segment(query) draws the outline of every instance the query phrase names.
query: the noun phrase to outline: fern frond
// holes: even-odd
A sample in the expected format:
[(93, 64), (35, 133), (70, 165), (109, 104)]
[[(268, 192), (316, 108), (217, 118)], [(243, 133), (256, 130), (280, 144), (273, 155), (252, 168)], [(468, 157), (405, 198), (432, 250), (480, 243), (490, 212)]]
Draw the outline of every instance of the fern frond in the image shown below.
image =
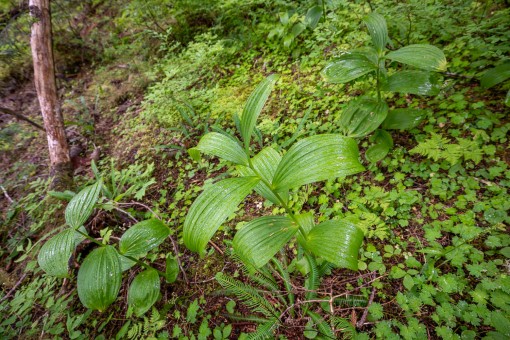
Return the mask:
[(354, 338), (357, 333), (355, 327), (347, 320), (343, 318), (339, 317), (333, 317), (332, 320), (333, 324), (336, 329), (341, 331), (344, 338), (349, 340)]
[(236, 297), (240, 300), (250, 309), (254, 312), (258, 312), (269, 318), (272, 318), (277, 316), (276, 312), (272, 305), (260, 294), (251, 286), (243, 283), (222, 273), (218, 273), (215, 277), (222, 287), (233, 293)]
[(320, 316), (316, 313), (309, 311), (306, 313), (310, 316), (317, 327), (317, 331), (324, 337), (328, 338), (329, 339), (336, 339), (334, 332), (330, 325)]
[(256, 323), (260, 324), (268, 322), (268, 319), (250, 315), (249, 316), (245, 316), (230, 314), (221, 314), (225, 317), (229, 318), (230, 320), (237, 321), (243, 321)]
[(325, 276), (325, 275), (333, 269), (336, 267), (331, 263), (326, 261), (319, 267), (318, 272), (318, 276), (321, 277)]
[(249, 334), (249, 335), (248, 339), (253, 340), (261, 340), (271, 338), (273, 338), (273, 334), (274, 328), (275, 330), (278, 325), (279, 319), (277, 318), (272, 318), (267, 322), (258, 326), (256, 331), (253, 333)]
[(339, 297), (334, 300), (335, 305), (340, 306), (338, 305), (342, 305), (352, 307), (363, 307), (367, 305), (367, 299), (361, 296), (357, 296), (351, 295), (344, 298), (345, 297)]
[(305, 297), (308, 300), (314, 299), (317, 295), (316, 291), (320, 284), (320, 279), (318, 267), (314, 257), (313, 257), (306, 253), (305, 257), (308, 263), (309, 267), (309, 274), (307, 279), (305, 283), (305, 287), (307, 291)]

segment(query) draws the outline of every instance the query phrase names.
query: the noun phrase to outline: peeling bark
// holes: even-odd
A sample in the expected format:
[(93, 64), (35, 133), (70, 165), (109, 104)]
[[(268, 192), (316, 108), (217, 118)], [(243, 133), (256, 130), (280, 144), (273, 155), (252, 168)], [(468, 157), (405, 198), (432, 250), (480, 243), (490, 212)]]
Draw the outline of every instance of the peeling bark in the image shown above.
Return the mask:
[(49, 0), (29, 0), (29, 7), (30, 14), (33, 19), (31, 30), (31, 39), (30, 39), (34, 69), (34, 80), (46, 132), (48, 144), (50, 160), (50, 175), (54, 177), (53, 184), (53, 189), (67, 189), (72, 183), (72, 169), (68, 145), (65, 133), (63, 119), (58, 102), (54, 68), (54, 63), (52, 45), (51, 18)]

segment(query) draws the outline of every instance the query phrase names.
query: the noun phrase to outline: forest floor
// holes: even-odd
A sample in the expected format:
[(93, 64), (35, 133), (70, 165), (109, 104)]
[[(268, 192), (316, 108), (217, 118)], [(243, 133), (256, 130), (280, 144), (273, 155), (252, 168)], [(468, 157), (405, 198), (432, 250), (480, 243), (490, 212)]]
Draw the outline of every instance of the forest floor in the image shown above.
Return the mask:
[[(328, 338), (365, 339), (505, 339), (510, 337), (510, 186), (509, 109), (505, 102), (510, 82), (506, 81), (486, 90), (479, 83), (485, 71), (508, 62), (510, 35), (510, 10), (504, 2), (457, 4), (391, 4), (381, 0), (363, 4), (329, 1), (326, 13), (314, 29), (308, 28), (287, 40), (296, 22), (305, 22), (309, 6), (298, 2), (228, 1), (204, 5), (177, 1), (173, 8), (155, 0), (120, 6), (85, 4), (64, 11), (64, 4), (54, 13), (59, 93), (75, 172), (73, 195), (102, 177), (106, 188), (117, 195), (103, 195), (84, 228), (95, 239), (107, 237), (112, 245), (136, 222), (152, 218), (161, 219), (171, 230), (168, 239), (145, 256), (152, 266), (164, 272), (168, 253), (178, 258), (179, 272), (174, 284), (161, 280), (160, 294), (153, 308), (136, 317), (128, 304), (128, 289), (141, 268), (125, 271), (117, 300), (102, 313), (82, 306), (76, 288), (77, 274), (84, 258), (95, 248), (91, 241), (79, 245), (69, 262), (69, 278), (59, 279), (45, 274), (36, 260), (42, 245), (64, 227), (66, 202), (49, 193), (47, 137), (29, 124), (0, 112), (0, 315), (0, 338), (80, 338), (236, 339), (252, 332), (280, 339)], [(365, 156), (377, 140), (376, 133), (357, 139), (364, 171), (351, 176), (310, 184), (289, 193), (289, 208), (295, 212), (312, 211), (314, 223), (355, 218), (365, 235), (358, 257), (358, 271), (336, 268), (322, 259), (310, 263), (297, 241), (291, 241), (261, 273), (254, 276), (232, 251), (232, 240), (237, 230), (255, 217), (284, 214), (285, 210), (254, 193), (249, 195), (214, 235), (203, 258), (187, 249), (183, 237), (183, 224), (194, 200), (217, 179), (237, 174), (227, 161), (207, 156), (196, 162), (188, 153), (208, 131), (221, 131), (238, 136), (234, 116), (240, 114), (251, 91), (266, 77), (274, 73), (280, 76), (257, 122), (258, 136), (251, 146), (258, 150), (264, 145), (283, 152), (296, 140), (320, 134), (343, 132), (339, 122), (348, 102), (362, 95), (375, 95), (376, 82), (368, 76), (343, 84), (326, 83), (320, 71), (341, 52), (371, 45), (362, 17), (374, 10), (387, 17), (392, 51), (410, 43), (433, 44), (445, 52), (449, 71), (437, 74), (440, 91), (432, 96), (383, 92), (390, 109), (423, 109), (421, 122), (407, 130), (390, 130), (393, 146), (386, 156), (374, 163)], [(23, 75), (12, 71), (2, 82), (0, 105), (41, 123), (35, 89), (26, 61)], [(257, 307), (265, 301), (277, 312), (276, 323)], [(82, 39), (79, 50), (65, 34), (74, 31)], [(216, 275), (224, 272), (234, 284), (226, 287)], [(403, 66), (388, 63), (390, 74)], [(158, 21), (151, 14), (154, 10), (162, 15)]]

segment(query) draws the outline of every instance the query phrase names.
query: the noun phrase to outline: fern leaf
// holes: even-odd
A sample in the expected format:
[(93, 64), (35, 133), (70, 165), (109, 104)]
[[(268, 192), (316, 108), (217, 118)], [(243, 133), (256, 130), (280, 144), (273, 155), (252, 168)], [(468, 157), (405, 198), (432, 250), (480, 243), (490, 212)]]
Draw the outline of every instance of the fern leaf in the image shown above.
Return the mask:
[(333, 324), (336, 329), (341, 331), (344, 338), (349, 340), (354, 338), (357, 333), (355, 327), (347, 320), (343, 318), (339, 317), (333, 317), (332, 320)]
[(363, 307), (367, 305), (367, 299), (366, 299), (361, 296), (356, 296), (352, 295), (344, 298), (343, 297), (339, 297), (334, 300), (335, 305), (342, 305), (352, 307)]
[(281, 262), (275, 258), (273, 258), (272, 261), (275, 265), (277, 270), (280, 274), (282, 276), (286, 291), (288, 292), (289, 305), (294, 305), (295, 301), (295, 297), (293, 293), (292, 292), (292, 287), (290, 279), (290, 276), (288, 272)]
[(309, 311), (306, 313), (310, 316), (317, 327), (317, 331), (324, 337), (331, 339), (336, 339), (334, 332), (330, 325), (320, 316), (316, 313)]
[(218, 273), (215, 277), (222, 287), (233, 293), (236, 297), (240, 300), (250, 309), (254, 312), (258, 312), (269, 318), (277, 317), (277, 313), (271, 304), (251, 286), (243, 283), (222, 273)]
[(309, 275), (306, 281), (305, 287), (307, 291), (305, 297), (308, 300), (314, 299), (317, 295), (316, 291), (320, 284), (320, 278), (318, 269), (317, 264), (314, 258), (307, 253), (305, 256), (309, 266)]
[(249, 334), (249, 335), (248, 339), (253, 340), (261, 340), (271, 338), (273, 338), (273, 330), (277, 327), (279, 320), (278, 318), (272, 318), (267, 322), (258, 326), (256, 331), (253, 333)]

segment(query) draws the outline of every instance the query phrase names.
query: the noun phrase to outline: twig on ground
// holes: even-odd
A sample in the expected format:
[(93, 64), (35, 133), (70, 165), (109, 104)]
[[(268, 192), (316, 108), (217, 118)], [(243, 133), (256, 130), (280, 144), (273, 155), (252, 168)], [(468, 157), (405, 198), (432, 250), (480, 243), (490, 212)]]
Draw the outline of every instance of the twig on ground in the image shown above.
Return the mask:
[(376, 290), (377, 289), (373, 288), (368, 302), (363, 313), (361, 318), (358, 322), (356, 326), (358, 327), (356, 328), (362, 328), (365, 323), (366, 319), (368, 315), (368, 310), (370, 306), (373, 302), (375, 295)]
[(26, 273), (22, 275), (22, 276), (9, 292), (3, 297), (0, 299), (0, 303), (7, 299), (21, 284), (27, 275), (27, 273)]
[(6, 190), (1, 184), (0, 187), (2, 190), (4, 194), (4, 195), (11, 204), (14, 202), (13, 200), (9, 195)]

